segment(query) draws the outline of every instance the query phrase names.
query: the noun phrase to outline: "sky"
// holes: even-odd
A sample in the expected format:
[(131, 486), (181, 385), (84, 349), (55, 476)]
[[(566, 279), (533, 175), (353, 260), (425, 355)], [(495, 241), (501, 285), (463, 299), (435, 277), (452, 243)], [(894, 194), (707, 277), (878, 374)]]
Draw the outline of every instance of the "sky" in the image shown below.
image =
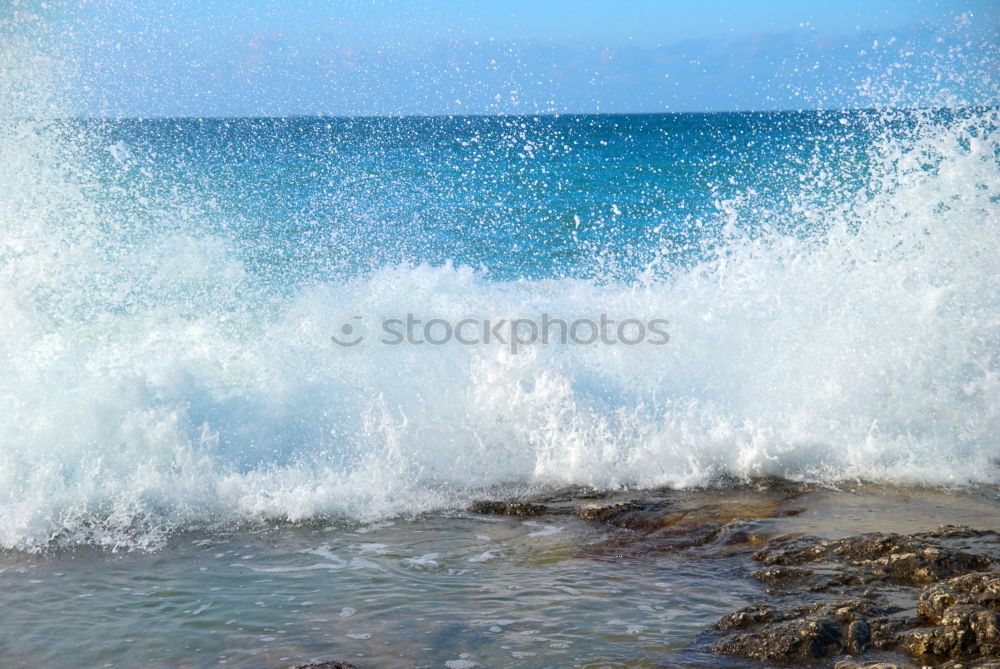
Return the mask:
[(73, 61), (80, 114), (94, 116), (216, 116), (478, 114), (709, 111), (861, 107), (879, 104), (930, 105), (949, 101), (995, 103), (1000, 5), (989, 0), (921, 1), (841, 0), (837, 2), (608, 1), (562, 0), (467, 1), (311, 0), (84, 0), (46, 9), (52, 35)]

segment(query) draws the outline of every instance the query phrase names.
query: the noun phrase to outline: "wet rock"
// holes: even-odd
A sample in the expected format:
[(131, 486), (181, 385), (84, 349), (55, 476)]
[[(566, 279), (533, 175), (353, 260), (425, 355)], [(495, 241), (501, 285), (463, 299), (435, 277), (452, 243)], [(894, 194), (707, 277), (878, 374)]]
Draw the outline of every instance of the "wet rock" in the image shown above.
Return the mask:
[(965, 526), (945, 525), (929, 531), (916, 533), (911, 536), (920, 538), (943, 539), (990, 539), (994, 541), (1000, 538), (1000, 533), (995, 530), (980, 530)]
[(943, 664), (939, 665), (940, 669), (1000, 669), (1000, 658), (980, 660), (965, 662), (967, 661), (950, 661)]
[(647, 512), (651, 504), (632, 500), (605, 505), (597, 505), (593, 504), (581, 507), (576, 515), (584, 520), (609, 524), (617, 527), (630, 528), (634, 525), (634, 519), (643, 512)]
[(760, 497), (741, 497), (732, 499), (719, 500), (715, 499), (697, 499), (654, 503), (632, 511), (616, 522), (617, 526), (636, 530), (646, 534), (670, 532), (670, 528), (714, 524), (719, 525), (739, 520), (773, 518), (783, 514), (780, 498)]
[(811, 570), (792, 567), (778, 566), (766, 569), (750, 572), (750, 576), (755, 579), (767, 584), (776, 584), (774, 583), (787, 584), (792, 581), (798, 582), (815, 577), (815, 573)]
[(902, 649), (912, 656), (962, 660), (981, 658), (985, 656), (1000, 656), (1000, 613), (979, 606), (966, 604), (952, 605), (944, 610), (939, 625), (933, 628), (912, 630), (902, 636)]
[(290, 669), (358, 669), (355, 665), (340, 661), (322, 661), (296, 665), (288, 668)]
[(724, 654), (764, 661), (795, 662), (814, 660), (834, 655), (843, 651), (842, 634), (827, 620), (812, 620), (781, 623), (756, 632), (735, 635), (716, 645), (715, 650)]
[[(799, 662), (843, 655), (861, 656), (869, 650), (905, 652), (923, 664), (960, 663), (986, 667), (1000, 655), (1000, 572), (989, 569), (1000, 560), (1000, 534), (963, 527), (946, 526), (930, 531), (907, 535), (875, 533), (835, 540), (798, 536), (776, 538), (752, 556), (765, 567), (750, 574), (767, 586), (770, 599), (723, 617), (716, 626), (719, 631), (731, 633), (713, 646), (717, 652), (766, 661)], [(817, 601), (807, 606), (799, 605), (805, 591)], [(834, 601), (846, 595), (853, 599)]]
[[(725, 496), (720, 496), (715, 489), (682, 492), (668, 489), (643, 491), (643, 497), (637, 498), (626, 491), (602, 491), (586, 487), (572, 486), (534, 496), (529, 500), (479, 500), (472, 503), (468, 510), (474, 513), (523, 517), (543, 515), (575, 515), (583, 520), (634, 531), (632, 538), (663, 537), (666, 544), (703, 545), (712, 541), (716, 533), (741, 521), (796, 515), (802, 511), (785, 506), (789, 500), (812, 488), (777, 478), (764, 478), (745, 481), (730, 481)], [(758, 537), (749, 533), (726, 533), (730, 544), (759, 544)], [(685, 539), (690, 535), (699, 535), (697, 539)]]
[(544, 505), (531, 503), (515, 500), (498, 501), (496, 500), (480, 500), (475, 502), (469, 507), (469, 511), (473, 513), (488, 515), (501, 515), (521, 517), (539, 516), (545, 514), (550, 510)]
[(728, 491), (746, 489), (754, 490), (758, 492), (788, 496), (793, 496), (817, 490), (820, 486), (791, 480), (776, 476), (763, 476), (743, 478), (724, 475), (719, 477), (713, 482), (712, 486)]
[(751, 550), (758, 545), (760, 540), (747, 520), (738, 519), (730, 522), (718, 521), (662, 528), (646, 534), (632, 533), (615, 535), (587, 549), (583, 554), (594, 559), (640, 559), (656, 554), (676, 552), (697, 548), (714, 551), (741, 550)]
[(817, 603), (812, 605), (780, 609), (766, 604), (747, 607), (725, 617), (716, 624), (717, 630), (740, 630), (714, 645), (715, 652), (763, 661), (803, 662), (845, 654), (862, 654), (870, 647), (889, 648), (895, 641), (894, 624), (886, 618), (887, 611), (870, 601), (858, 600), (845, 600), (833, 603)]
[(608, 499), (621, 494), (614, 491), (597, 489), (586, 486), (567, 486), (551, 492), (541, 494), (533, 498), (534, 502), (545, 504), (574, 503), (578, 503), (585, 500)]
[(654, 541), (660, 546), (673, 550), (710, 545), (721, 546), (745, 545), (752, 544), (756, 539), (756, 535), (747, 529), (749, 521), (742, 519), (736, 519), (726, 522), (718, 521), (676, 526), (662, 529), (649, 535), (650, 540)]
[(845, 645), (852, 654), (862, 654), (866, 649), (871, 639), (871, 626), (863, 620), (855, 620), (849, 624), (847, 633), (845, 639), (846, 641)]
[(1000, 613), (1000, 571), (970, 574), (950, 579), (924, 588), (917, 602), (917, 612), (924, 620), (936, 624), (940, 623), (948, 608), (955, 605), (974, 605)]
[(722, 630), (745, 630), (763, 624), (769, 624), (786, 620), (796, 614), (786, 611), (781, 611), (768, 604), (751, 605), (725, 616), (716, 623), (716, 628)]
[(664, 491), (638, 499), (619, 496), (602, 504), (581, 504), (576, 514), (583, 519), (632, 530), (644, 535), (679, 526), (693, 526), (708, 523), (725, 523), (740, 519), (765, 519), (799, 514), (802, 510), (790, 508), (788, 504), (793, 497), (801, 492), (801, 486), (780, 486), (774, 481), (772, 485), (755, 486), (743, 484), (722, 497), (713, 491), (688, 492)]
[(724, 551), (753, 549), (763, 544), (763, 537), (758, 531), (763, 526), (759, 521), (790, 513), (782, 505), (786, 498), (742, 492), (734, 497), (722, 499), (702, 493), (683, 496), (673, 495), (658, 499), (624, 500), (602, 504), (588, 504), (577, 509), (577, 516), (584, 520), (608, 525), (630, 531), (612, 537), (587, 552), (588, 556), (598, 559), (639, 558), (657, 553), (674, 552), (695, 548)]
[(856, 585), (880, 581), (911, 585), (923, 585), (966, 573), (987, 569), (992, 562), (991, 558), (980, 553), (971, 553), (943, 545), (937, 540), (961, 531), (956, 528), (942, 528), (934, 533), (907, 535), (876, 533), (835, 540), (822, 540), (815, 537), (790, 537), (777, 540), (754, 555), (755, 559), (768, 566), (792, 566), (839, 563), (840, 569), (837, 582)]

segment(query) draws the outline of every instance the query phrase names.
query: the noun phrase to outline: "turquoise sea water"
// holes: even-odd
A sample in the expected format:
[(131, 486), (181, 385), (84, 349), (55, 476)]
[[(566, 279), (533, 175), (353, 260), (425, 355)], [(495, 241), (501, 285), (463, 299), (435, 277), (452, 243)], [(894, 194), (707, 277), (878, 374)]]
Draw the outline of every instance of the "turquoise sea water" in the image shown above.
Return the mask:
[[(196, 208), (199, 229), (240, 239), (241, 257), (270, 282), (342, 280), (345, 275), (399, 263), (468, 266), (495, 280), (558, 278), (633, 279), (651, 263), (662, 272), (672, 264), (689, 264), (717, 234), (723, 222), (718, 203), (748, 198), (775, 218), (788, 216), (788, 197), (800, 188), (803, 175), (818, 179), (812, 186), (816, 200), (834, 206), (862, 187), (870, 165), (873, 130), (904, 132), (915, 124), (917, 115), (901, 113), (897, 119), (882, 119), (873, 112), (791, 112), (779, 113), (392, 118), (183, 119), (128, 120), (84, 125), (111, 148), (103, 158), (101, 187), (134, 198), (160, 195)], [(137, 219), (150, 219), (150, 211), (127, 201), (118, 204)], [(827, 174), (813, 173), (816, 161), (822, 161)]]

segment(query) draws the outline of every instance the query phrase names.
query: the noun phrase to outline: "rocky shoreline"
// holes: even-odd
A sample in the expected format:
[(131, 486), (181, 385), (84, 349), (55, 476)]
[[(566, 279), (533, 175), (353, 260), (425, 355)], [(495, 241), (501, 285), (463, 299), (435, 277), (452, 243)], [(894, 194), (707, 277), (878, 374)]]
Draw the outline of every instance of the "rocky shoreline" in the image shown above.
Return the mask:
[(894, 666), (1000, 667), (1000, 531), (952, 525), (910, 534), (869, 533), (832, 540), (798, 533), (769, 537), (755, 520), (799, 514), (794, 500), (812, 488), (778, 480), (755, 481), (731, 502), (725, 498), (677, 496), (594, 501), (571, 493), (533, 500), (483, 500), (472, 505), (471, 512), (525, 516), (572, 513), (586, 520), (631, 530), (607, 547), (619, 555), (682, 550), (710, 546), (716, 550), (753, 550), (752, 560), (761, 566), (747, 574), (765, 585), (766, 599), (723, 617), (710, 634), (712, 651), (720, 654), (772, 663), (836, 663), (840, 668), (875, 665), (883, 669)]
[[(822, 490), (772, 478), (728, 485), (725, 490), (667, 491), (609, 494), (575, 488), (528, 499), (484, 499), (471, 504), (469, 513), (522, 517), (572, 515), (589, 522), (617, 528), (605, 542), (583, 549), (591, 559), (626, 560), (668, 552), (688, 552), (696, 555), (746, 553), (747, 577), (763, 584), (763, 598), (720, 619), (695, 642), (709, 653), (767, 667), (808, 665), (841, 669), (943, 666), (951, 668), (1000, 669), (1000, 532), (997, 527), (949, 525), (907, 533), (866, 532), (832, 539), (790, 529), (779, 520), (793, 518), (808, 508), (808, 497)], [(351, 665), (334, 662), (298, 665), (298, 669), (342, 669)]]
[(1000, 536), (994, 531), (982, 531), (964, 527), (945, 526), (933, 531), (906, 535), (874, 533), (829, 542), (806, 536), (777, 538), (752, 556), (765, 568), (749, 573), (767, 585), (767, 599), (726, 616), (715, 627), (726, 635), (712, 646), (718, 653), (766, 661), (800, 663), (827, 658), (840, 659), (839, 667), (868, 666), (855, 661), (880, 651), (902, 653), (919, 666), (1000, 666), (1000, 572), (993, 569), (1000, 554)]

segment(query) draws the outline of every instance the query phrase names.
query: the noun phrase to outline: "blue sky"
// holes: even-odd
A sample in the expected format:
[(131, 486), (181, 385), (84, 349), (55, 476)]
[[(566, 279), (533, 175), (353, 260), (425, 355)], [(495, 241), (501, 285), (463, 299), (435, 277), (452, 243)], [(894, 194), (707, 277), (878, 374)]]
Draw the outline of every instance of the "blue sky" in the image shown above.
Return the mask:
[(994, 100), (998, 12), (992, 1), (894, 2), (843, 0), (834, 3), (693, 1), (687, 2), (457, 1), (395, 2), (383, 0), (171, 0), (143, 3), (120, 0), (90, 0), (80, 9), (64, 10), (59, 30), (76, 56), (82, 114), (112, 116), (337, 114), (341, 115), (697, 111), (867, 106), (880, 103), (934, 104), (949, 96), (975, 102)]

